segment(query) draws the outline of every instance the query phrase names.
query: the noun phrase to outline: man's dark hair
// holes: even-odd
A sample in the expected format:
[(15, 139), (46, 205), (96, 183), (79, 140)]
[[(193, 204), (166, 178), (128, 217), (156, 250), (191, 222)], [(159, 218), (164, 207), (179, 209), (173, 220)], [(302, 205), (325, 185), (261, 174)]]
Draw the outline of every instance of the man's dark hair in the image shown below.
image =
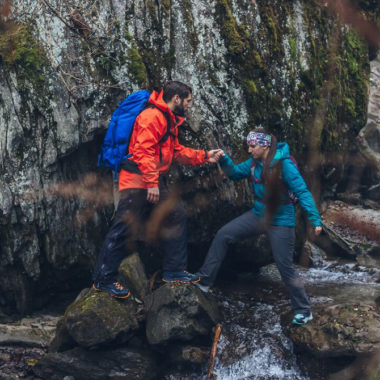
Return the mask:
[(165, 102), (169, 102), (175, 95), (179, 95), (180, 99), (182, 100), (186, 98), (191, 94), (192, 94), (192, 88), (189, 86), (181, 82), (177, 81), (169, 81), (164, 85), (163, 90), (163, 99)]

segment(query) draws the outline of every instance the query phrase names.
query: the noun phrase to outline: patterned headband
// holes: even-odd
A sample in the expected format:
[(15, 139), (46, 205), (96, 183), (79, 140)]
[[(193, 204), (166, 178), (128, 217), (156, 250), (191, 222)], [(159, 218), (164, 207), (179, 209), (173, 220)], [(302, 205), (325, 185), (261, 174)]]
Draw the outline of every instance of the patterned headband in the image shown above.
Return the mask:
[(271, 146), (271, 136), (264, 133), (259, 133), (252, 131), (248, 133), (247, 140), (247, 144), (250, 145), (257, 145), (265, 147), (267, 146)]

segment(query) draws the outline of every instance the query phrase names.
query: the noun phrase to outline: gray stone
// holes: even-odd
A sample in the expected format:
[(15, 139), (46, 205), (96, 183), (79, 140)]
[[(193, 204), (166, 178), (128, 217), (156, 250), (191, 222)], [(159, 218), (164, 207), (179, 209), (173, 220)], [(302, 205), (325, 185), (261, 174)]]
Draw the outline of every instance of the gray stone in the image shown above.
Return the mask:
[(367, 192), (367, 196), (371, 199), (375, 201), (380, 202), (380, 183), (375, 185), (374, 185), (369, 188)]
[(121, 262), (119, 269), (119, 273), (126, 284), (130, 289), (133, 295), (140, 299), (140, 300), (144, 300), (148, 292), (148, 280), (145, 273), (145, 269), (143, 264), (140, 258), (138, 253), (133, 253)]
[(11, 344), (16, 345), (38, 347), (47, 347), (51, 342), (54, 336), (56, 329), (56, 325), (59, 317), (55, 317), (46, 315), (45, 316), (39, 315), (32, 317), (24, 318), (15, 322), (4, 324), (0, 324), (0, 345), (7, 345)]
[(123, 348), (104, 350), (95, 350), (89, 351), (78, 347), (71, 350), (60, 353), (50, 353), (43, 357), (33, 368), (33, 372), (39, 377), (44, 379), (61, 380), (66, 376), (75, 378), (75, 380), (90, 380), (123, 379), (128, 380), (133, 379), (140, 380), (147, 380), (155, 378), (157, 374), (157, 366), (153, 355), (146, 350), (142, 351), (129, 348)]
[(202, 347), (186, 345), (187, 346), (179, 346), (170, 348), (170, 362), (182, 363), (191, 364), (202, 364), (206, 363), (209, 359), (210, 355), (210, 347)]
[(189, 341), (196, 337), (203, 336), (208, 336), (212, 334), (212, 329), (220, 319), (218, 307), (215, 301), (209, 296), (204, 295), (198, 288), (193, 285), (185, 285), (167, 284), (154, 291), (151, 295), (146, 298), (147, 315), (146, 332), (147, 337), (150, 344), (165, 344), (172, 340)]

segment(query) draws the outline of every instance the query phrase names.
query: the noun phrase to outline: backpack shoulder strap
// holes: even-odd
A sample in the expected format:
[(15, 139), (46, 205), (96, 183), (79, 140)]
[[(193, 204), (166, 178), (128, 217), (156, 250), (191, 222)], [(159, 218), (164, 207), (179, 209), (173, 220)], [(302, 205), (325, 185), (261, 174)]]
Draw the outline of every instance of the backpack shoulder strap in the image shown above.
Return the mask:
[(161, 138), (158, 143), (159, 144), (160, 144), (166, 141), (169, 137), (169, 136), (173, 136), (174, 138), (174, 134), (169, 130), (171, 129), (170, 124), (170, 117), (169, 113), (164, 111), (155, 105), (151, 103), (149, 103), (145, 108), (145, 109), (150, 108), (154, 108), (159, 110), (164, 116), (166, 120), (167, 124), (166, 132), (165, 133)]
[(254, 173), (256, 165), (256, 161), (253, 159), (252, 158), (251, 169), (251, 180), (256, 183), (262, 183), (262, 180), (260, 179), (255, 178)]

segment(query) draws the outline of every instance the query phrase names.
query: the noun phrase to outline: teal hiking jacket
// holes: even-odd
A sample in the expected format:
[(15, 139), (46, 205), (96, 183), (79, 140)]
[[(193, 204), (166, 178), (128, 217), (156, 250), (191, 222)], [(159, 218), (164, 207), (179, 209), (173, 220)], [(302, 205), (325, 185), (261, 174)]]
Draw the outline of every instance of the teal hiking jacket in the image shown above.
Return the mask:
[[(277, 150), (270, 166), (271, 168), (277, 162), (281, 160), (282, 170), (282, 180), (290, 192), (295, 194), (301, 206), (305, 211), (308, 219), (314, 227), (323, 225), (312, 196), (295, 164), (290, 158), (289, 147), (287, 143), (281, 142), (277, 144)], [(225, 155), (219, 162), (224, 172), (230, 179), (235, 180), (252, 177), (252, 179), (261, 180), (261, 175), (264, 164), (258, 159), (252, 169), (253, 157), (237, 165), (235, 165), (229, 156)], [(295, 210), (294, 205), (290, 200), (289, 194), (281, 189), (282, 195), (282, 201), (272, 221), (272, 225), (295, 227)], [(266, 188), (263, 183), (258, 183), (252, 180), (253, 191), (255, 196), (252, 211), (260, 217), (264, 215), (265, 209)]]

